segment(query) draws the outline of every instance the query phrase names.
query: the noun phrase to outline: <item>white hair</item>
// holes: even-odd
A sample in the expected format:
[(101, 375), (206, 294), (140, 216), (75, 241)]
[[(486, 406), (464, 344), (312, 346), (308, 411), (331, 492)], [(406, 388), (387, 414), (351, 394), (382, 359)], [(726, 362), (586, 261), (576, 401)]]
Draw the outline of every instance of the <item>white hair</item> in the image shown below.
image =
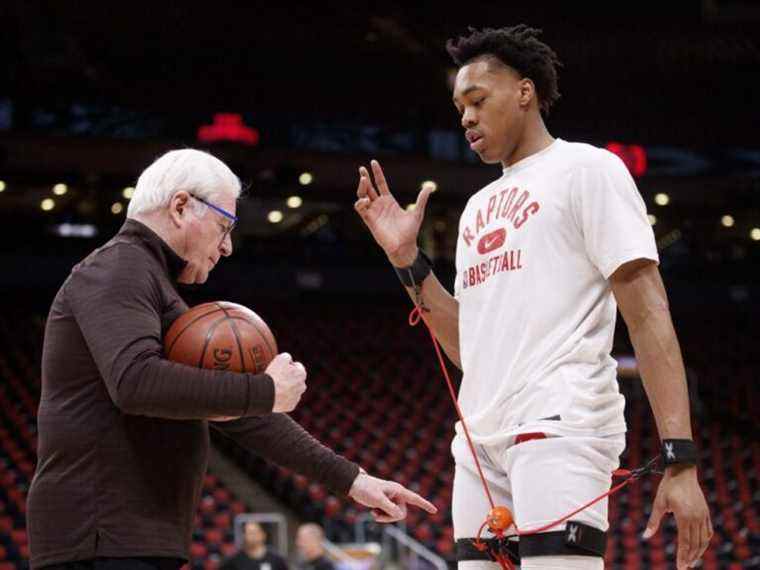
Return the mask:
[[(222, 161), (208, 153), (193, 149), (182, 149), (167, 152), (156, 160), (142, 172), (137, 182), (133, 196), (128, 206), (127, 217), (133, 217), (137, 215), (147, 213), (168, 205), (176, 192), (185, 191), (212, 203), (222, 193), (232, 194), (236, 200), (241, 193), (241, 183), (237, 176)], [(193, 199), (193, 210), (200, 214), (206, 210), (206, 206)]]

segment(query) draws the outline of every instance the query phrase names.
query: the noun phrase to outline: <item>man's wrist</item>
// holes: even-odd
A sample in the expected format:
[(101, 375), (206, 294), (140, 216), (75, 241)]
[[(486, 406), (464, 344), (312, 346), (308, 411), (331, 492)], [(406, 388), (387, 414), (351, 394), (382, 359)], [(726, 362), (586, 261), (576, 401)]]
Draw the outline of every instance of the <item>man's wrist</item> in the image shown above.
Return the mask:
[(417, 255), (411, 264), (407, 266), (394, 266), (394, 269), (403, 285), (407, 287), (419, 287), (427, 276), (432, 272), (432, 262), (422, 249), (417, 249)]
[(413, 264), (418, 255), (419, 249), (416, 243), (412, 245), (398, 250), (391, 255), (388, 255), (388, 259), (395, 268), (402, 268), (410, 266)]
[(366, 476), (368, 475), (365, 469), (363, 469), (360, 465), (359, 467), (359, 471), (354, 479), (348, 492), (348, 496), (352, 496), (352, 494), (355, 490), (357, 483), (362, 477), (362, 476)]
[(679, 477), (682, 475), (686, 476), (690, 474), (696, 477), (697, 473), (697, 466), (689, 464), (674, 464), (664, 467), (664, 474), (665, 474), (671, 477)]
[(696, 467), (698, 460), (698, 451), (695, 443), (690, 439), (662, 439), (661, 459), (664, 469), (677, 466), (688, 467)]

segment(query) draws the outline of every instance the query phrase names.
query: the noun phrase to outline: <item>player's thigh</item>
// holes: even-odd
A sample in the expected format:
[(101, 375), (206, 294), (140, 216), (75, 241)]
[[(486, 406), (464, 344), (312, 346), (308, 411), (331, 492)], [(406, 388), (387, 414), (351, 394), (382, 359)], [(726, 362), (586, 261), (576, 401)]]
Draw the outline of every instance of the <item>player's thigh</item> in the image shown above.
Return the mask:
[[(452, 513), (455, 540), (475, 538), (491, 508), (485, 494), (484, 488), (467, 445), (461, 438), (457, 437), (452, 443), (452, 453), (455, 459), (455, 473), (453, 486)], [(496, 504), (513, 508), (506, 475), (489, 467), (484, 457), (482, 466), (489, 485), (489, 489)], [(500, 565), (487, 561), (459, 561), (457, 570), (498, 570)]]
[[(576, 509), (609, 490), (612, 480), (612, 472), (619, 466), (619, 456), (625, 445), (624, 435), (608, 437), (556, 437), (529, 441), (512, 446), (506, 451), (504, 465), (511, 484), (515, 518), (521, 530), (529, 530), (549, 523)], [(608, 523), (607, 518), (608, 502), (606, 498), (571, 518), (607, 531)], [(564, 522), (551, 530), (561, 530), (565, 528)]]
[[(504, 464), (511, 484), (515, 519), (522, 531), (528, 531), (548, 524), (562, 517), (608, 491), (612, 483), (611, 473), (619, 466), (619, 456), (625, 448), (625, 437), (621, 436), (597, 438), (557, 437), (528, 441), (511, 447), (506, 451)], [(522, 560), (523, 570), (554, 568), (603, 569), (602, 557), (586, 556), (548, 556), (528, 557)], [(572, 520), (581, 522), (603, 531), (608, 529), (608, 501), (606, 498), (573, 516)], [(548, 531), (564, 530), (566, 523), (561, 523)]]

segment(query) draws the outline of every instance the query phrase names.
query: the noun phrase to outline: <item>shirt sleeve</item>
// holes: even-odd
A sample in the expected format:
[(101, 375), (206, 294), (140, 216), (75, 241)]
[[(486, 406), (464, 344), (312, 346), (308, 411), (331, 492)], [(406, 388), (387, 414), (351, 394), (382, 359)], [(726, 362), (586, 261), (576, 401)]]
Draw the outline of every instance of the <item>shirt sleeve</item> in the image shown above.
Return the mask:
[(638, 259), (647, 259), (660, 262), (652, 228), (648, 218), (645, 204), (630, 173), (620, 159), (606, 150), (600, 159), (592, 164), (579, 167), (574, 174), (574, 183), (572, 189), (573, 209), (576, 220), (581, 229), (587, 255), (606, 280), (624, 263)]
[(234, 440), (241, 447), (278, 465), (295, 471), (311, 479), (323, 484), (336, 493), (347, 495), (359, 471), (358, 465), (341, 456), (322, 444), (305, 430), (287, 414), (271, 413), (263, 416), (246, 418), (225, 422), (211, 422), (211, 427)]
[(205, 419), (216, 416), (246, 416), (271, 412), (274, 400), (273, 380), (267, 375), (242, 374), (225, 371), (199, 369), (164, 359), (161, 329), (161, 304), (158, 284), (150, 261), (139, 247), (128, 244), (116, 244), (93, 256), (73, 271), (64, 290), (72, 312), (113, 403), (125, 413), (174, 419)]
[(458, 224), (458, 231), (455, 254), (455, 274), (453, 288), (453, 295), (456, 300), (459, 301), (462, 288), (462, 282), (460, 277), (461, 267), (460, 255), (461, 255), (462, 228), (464, 216), (463, 212)]

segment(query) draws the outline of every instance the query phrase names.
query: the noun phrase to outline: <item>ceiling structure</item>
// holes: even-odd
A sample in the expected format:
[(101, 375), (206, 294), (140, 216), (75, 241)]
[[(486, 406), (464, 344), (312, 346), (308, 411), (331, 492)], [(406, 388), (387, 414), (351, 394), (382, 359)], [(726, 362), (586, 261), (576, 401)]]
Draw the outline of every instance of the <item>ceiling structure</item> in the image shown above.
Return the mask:
[[(547, 121), (551, 131), (562, 138), (602, 143), (613, 140), (715, 156), (723, 151), (746, 154), (746, 171), (693, 176), (645, 176), (637, 182), (659, 224), (655, 227), (660, 239), (682, 230), (698, 249), (716, 243), (747, 248), (747, 229), (760, 222), (756, 101), (760, 100), (760, 9), (749, 0), (640, 3), (470, 2), (444, 10), (439, 2), (330, 3), (308, 4), (294, 2), (198, 5), (136, 1), (128, 3), (78, 2), (75, 10), (69, 3), (11, 0), (0, 5), (0, 108), (5, 100), (12, 116), (11, 128), (0, 132), (0, 179), (7, 187), (0, 195), (0, 216), (5, 227), (47, 228), (51, 221), (93, 221), (107, 229), (117, 227), (124, 215), (110, 213), (125, 187), (133, 184), (139, 171), (164, 149), (195, 144), (196, 131), (219, 111), (242, 113), (247, 123), (261, 130), (261, 144), (256, 148), (225, 145), (211, 147), (242, 176), (251, 197), (240, 205), (251, 236), (300, 236), (328, 225), (339, 235), (364, 236), (351, 211), (356, 166), (374, 156), (364, 151), (327, 153), (291, 146), (294, 125), (367, 126), (422, 139), (431, 131), (459, 132), (458, 119), (450, 100), (451, 63), (444, 49), (447, 38), (466, 32), (468, 26), (501, 26), (524, 22), (544, 29), (544, 40), (555, 48), (564, 64), (560, 74), (561, 99)], [(440, 189), (431, 202), (437, 227), (455, 228), (457, 215), (468, 195), (499, 172), (470, 161), (437, 161), (424, 152), (396, 151), (380, 155), (404, 204), (413, 201), (422, 180), (436, 179)], [(42, 120), (77, 107), (119, 110), (125, 123), (155, 124), (150, 136), (113, 138), (85, 133), (73, 137)], [(286, 212), (283, 224), (267, 224), (267, 214), (275, 208)], [(304, 200), (301, 210), (288, 211), (285, 200), (296, 193)], [(305, 170), (313, 173), (314, 183), (304, 188), (296, 180)], [(40, 203), (50, 197), (59, 201), (51, 212), (40, 213)], [(62, 181), (69, 187), (66, 197), (54, 197), (52, 187)], [(672, 199), (667, 207), (655, 204), (654, 195), (666, 192)], [(721, 225), (725, 214), (735, 218), (733, 227)]]

